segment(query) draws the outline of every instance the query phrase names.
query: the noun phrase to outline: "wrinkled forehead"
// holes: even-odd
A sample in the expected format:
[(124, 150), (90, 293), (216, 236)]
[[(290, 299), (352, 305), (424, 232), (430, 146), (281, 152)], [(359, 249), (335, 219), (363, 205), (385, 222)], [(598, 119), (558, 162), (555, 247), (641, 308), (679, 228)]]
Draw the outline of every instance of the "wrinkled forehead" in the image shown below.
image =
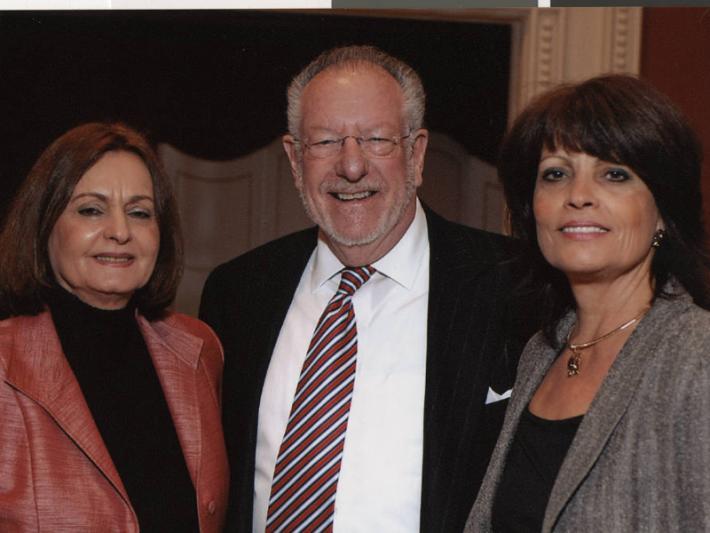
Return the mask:
[(301, 102), (301, 126), (304, 132), (314, 128), (338, 130), (364, 129), (382, 127), (390, 127), (398, 130), (406, 123), (403, 92), (398, 82), (384, 68), (364, 62), (359, 62), (329, 67), (318, 74), (307, 84), (303, 92)]
[(124, 150), (112, 150), (104, 153), (86, 170), (73, 187), (69, 198), (80, 196), (89, 196), (106, 199), (144, 198), (153, 201), (154, 193), (153, 177), (142, 157), (132, 151)]
[(347, 80), (354, 80), (364, 84), (369, 84), (394, 87), (399, 88), (399, 84), (395, 78), (384, 68), (376, 64), (362, 60), (354, 60), (343, 63), (328, 66), (316, 74), (306, 85), (304, 90), (304, 94), (316, 87), (322, 84), (335, 83), (343, 83)]

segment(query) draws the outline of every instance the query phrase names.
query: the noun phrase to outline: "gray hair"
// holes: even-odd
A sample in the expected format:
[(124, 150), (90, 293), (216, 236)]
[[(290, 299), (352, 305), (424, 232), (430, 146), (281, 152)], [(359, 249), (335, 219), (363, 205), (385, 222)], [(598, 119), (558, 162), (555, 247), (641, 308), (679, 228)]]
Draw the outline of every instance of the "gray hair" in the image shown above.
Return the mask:
[(359, 45), (334, 48), (323, 52), (294, 77), (289, 86), (287, 92), (288, 105), (287, 112), (289, 133), (297, 135), (302, 120), (301, 107), (301, 96), (308, 83), (319, 73), (331, 67), (342, 67), (348, 65), (369, 64), (382, 68), (394, 78), (400, 86), (404, 97), (404, 114), (407, 119), (409, 126), (413, 131), (422, 127), (425, 108), (425, 94), (421, 80), (416, 72), (404, 62), (384, 52), (373, 46), (365, 45)]

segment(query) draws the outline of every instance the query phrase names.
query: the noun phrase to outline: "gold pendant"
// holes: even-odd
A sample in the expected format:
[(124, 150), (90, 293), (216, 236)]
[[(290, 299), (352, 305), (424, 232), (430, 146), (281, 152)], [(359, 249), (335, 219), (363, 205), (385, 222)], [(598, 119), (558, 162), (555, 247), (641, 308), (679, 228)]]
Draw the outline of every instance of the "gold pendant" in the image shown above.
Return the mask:
[(578, 375), (580, 370), (580, 356), (575, 351), (568, 360), (567, 365), (567, 373), (568, 377), (572, 377)]

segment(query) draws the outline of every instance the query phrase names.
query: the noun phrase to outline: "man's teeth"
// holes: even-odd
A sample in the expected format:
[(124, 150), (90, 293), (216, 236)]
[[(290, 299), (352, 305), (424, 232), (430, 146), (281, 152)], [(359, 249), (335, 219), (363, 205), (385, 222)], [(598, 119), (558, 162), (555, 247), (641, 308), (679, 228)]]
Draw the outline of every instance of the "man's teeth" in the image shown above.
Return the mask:
[(363, 192), (349, 193), (335, 193), (335, 196), (340, 200), (345, 201), (356, 200), (360, 200), (368, 197), (375, 193), (371, 191), (361, 191)]
[(104, 262), (123, 263), (127, 262), (131, 259), (130, 257), (100, 256), (96, 256), (97, 259)]
[(595, 226), (573, 226), (569, 227), (563, 227), (562, 230), (563, 232), (572, 233), (604, 233), (608, 231), (607, 229), (601, 227)]

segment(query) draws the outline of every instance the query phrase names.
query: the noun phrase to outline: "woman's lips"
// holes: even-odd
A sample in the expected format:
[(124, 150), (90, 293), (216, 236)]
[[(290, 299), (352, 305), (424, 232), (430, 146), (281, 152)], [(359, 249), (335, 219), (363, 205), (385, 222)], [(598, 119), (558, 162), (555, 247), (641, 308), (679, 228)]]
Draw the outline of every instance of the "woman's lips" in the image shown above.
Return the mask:
[(134, 260), (134, 256), (130, 254), (105, 254), (96, 254), (93, 258), (103, 265), (116, 266), (127, 266), (131, 264)]
[(561, 229), (562, 232), (567, 233), (606, 233), (608, 230), (599, 226), (566, 226)]
[(560, 227), (560, 231), (565, 237), (573, 239), (582, 240), (597, 238), (609, 232), (609, 229), (596, 223), (578, 222), (568, 223)]

